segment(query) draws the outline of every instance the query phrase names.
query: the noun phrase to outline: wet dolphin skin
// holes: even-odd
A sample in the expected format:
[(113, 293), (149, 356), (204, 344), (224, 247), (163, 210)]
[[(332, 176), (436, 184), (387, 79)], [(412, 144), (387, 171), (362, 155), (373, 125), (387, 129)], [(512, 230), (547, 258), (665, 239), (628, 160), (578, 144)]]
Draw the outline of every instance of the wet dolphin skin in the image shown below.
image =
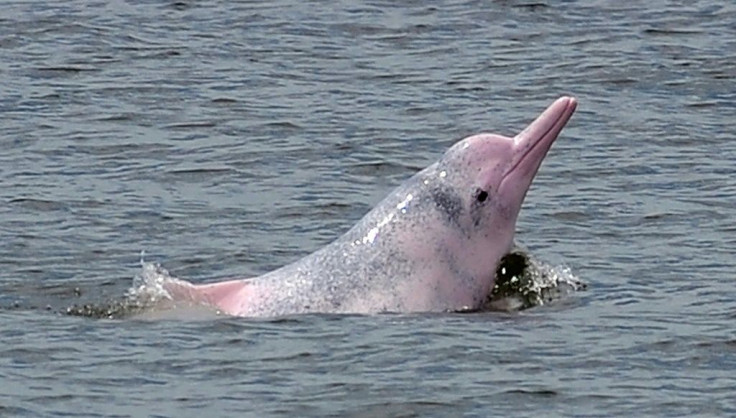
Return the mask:
[(290, 264), (258, 277), (200, 285), (195, 285), (183, 280), (168, 278), (161, 284), (173, 301), (207, 305), (225, 314), (240, 316), (277, 316), (312, 312), (353, 313), (446, 311), (479, 308), (490, 293), (498, 263), (512, 248), (516, 221), (527, 191), (547, 152), (576, 109), (577, 103), (573, 97), (560, 97), (518, 135), (511, 137), (484, 133), (465, 138), (448, 149), (438, 161), (412, 176), (387, 196), (346, 233), (328, 245)]

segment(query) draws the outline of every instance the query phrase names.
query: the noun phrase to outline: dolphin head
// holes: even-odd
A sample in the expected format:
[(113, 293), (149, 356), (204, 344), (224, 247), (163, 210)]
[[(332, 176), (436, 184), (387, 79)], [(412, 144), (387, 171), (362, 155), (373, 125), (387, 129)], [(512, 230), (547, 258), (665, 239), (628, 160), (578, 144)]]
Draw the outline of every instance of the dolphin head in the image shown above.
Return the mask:
[(473, 304), (488, 294), (492, 285), (495, 270), (500, 259), (512, 248), (516, 221), (524, 199), (531, 183), (549, 149), (574, 112), (577, 102), (573, 97), (562, 97), (551, 105), (527, 127), (513, 138), (495, 134), (480, 134), (468, 137), (453, 145), (434, 166), (427, 170), (424, 181), (433, 196), (437, 209), (452, 231), (461, 231), (457, 234), (449, 234), (443, 252), (448, 253), (456, 270), (460, 271), (464, 283), (473, 283), (466, 289), (473, 293)]

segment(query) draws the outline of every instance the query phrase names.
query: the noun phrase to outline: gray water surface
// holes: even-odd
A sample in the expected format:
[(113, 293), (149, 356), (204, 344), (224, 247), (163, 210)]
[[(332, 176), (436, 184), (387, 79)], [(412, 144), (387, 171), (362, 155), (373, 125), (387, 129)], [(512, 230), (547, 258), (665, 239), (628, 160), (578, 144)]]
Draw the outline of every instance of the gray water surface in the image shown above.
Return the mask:
[[(416, 2), (174, 2), (4, 1), (0, 18), (0, 345), (0, 416), (623, 416), (727, 416), (736, 414), (736, 164), (736, 4), (716, 1)], [(98, 320), (60, 315), (70, 305), (122, 297), (140, 270), (140, 251), (178, 276), (200, 282), (261, 274), (315, 250), (345, 231), (396, 185), (436, 159), (456, 140), (482, 130), (514, 135), (554, 99), (566, 93), (578, 97), (579, 110), (552, 149), (529, 192), (519, 220), (517, 238), (538, 258), (569, 268), (590, 286), (554, 303), (518, 313), (351, 316), (307, 316), (256, 322), (232, 318), (197, 321)]]

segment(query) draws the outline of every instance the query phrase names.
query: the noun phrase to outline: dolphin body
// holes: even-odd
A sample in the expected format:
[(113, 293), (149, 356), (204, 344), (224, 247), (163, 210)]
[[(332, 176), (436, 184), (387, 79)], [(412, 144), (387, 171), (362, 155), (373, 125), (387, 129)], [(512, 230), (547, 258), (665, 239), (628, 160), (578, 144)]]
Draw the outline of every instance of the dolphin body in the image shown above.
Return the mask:
[(577, 101), (571, 97), (561, 97), (553, 103), (525, 129), (513, 138), (484, 133), (465, 138), (448, 149), (440, 160), (417, 173), (398, 187), (343, 235), (328, 245), (290, 264), (258, 277), (198, 285), (174, 278), (165, 278), (161, 285), (173, 302), (208, 306), (224, 314), (247, 317), (270, 317), (306, 313), (432, 312), (477, 309), (483, 305), (491, 291), (497, 267), (502, 257), (512, 250), (516, 221), (527, 191), (547, 152), (576, 109)]

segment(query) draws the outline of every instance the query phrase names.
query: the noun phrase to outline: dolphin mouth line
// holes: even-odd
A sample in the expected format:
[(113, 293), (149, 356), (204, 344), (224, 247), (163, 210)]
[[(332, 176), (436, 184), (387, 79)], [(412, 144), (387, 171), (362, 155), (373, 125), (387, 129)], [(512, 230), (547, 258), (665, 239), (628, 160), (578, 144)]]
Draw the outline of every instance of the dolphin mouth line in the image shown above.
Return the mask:
[[(571, 117), (577, 105), (577, 101), (571, 97), (565, 97), (560, 99), (551, 105), (536, 119), (525, 129), (525, 131), (531, 128), (543, 119), (546, 114), (554, 107), (557, 102), (564, 100), (565, 104), (564, 109), (558, 111), (557, 117), (544, 132), (535, 139), (534, 142), (514, 164), (506, 172), (503, 176), (502, 182), (511, 174), (523, 163), (527, 160), (527, 157), (539, 148), (540, 144), (548, 144), (548, 149), (560, 133)], [(524, 134), (524, 130), (514, 138), (515, 139)]]

